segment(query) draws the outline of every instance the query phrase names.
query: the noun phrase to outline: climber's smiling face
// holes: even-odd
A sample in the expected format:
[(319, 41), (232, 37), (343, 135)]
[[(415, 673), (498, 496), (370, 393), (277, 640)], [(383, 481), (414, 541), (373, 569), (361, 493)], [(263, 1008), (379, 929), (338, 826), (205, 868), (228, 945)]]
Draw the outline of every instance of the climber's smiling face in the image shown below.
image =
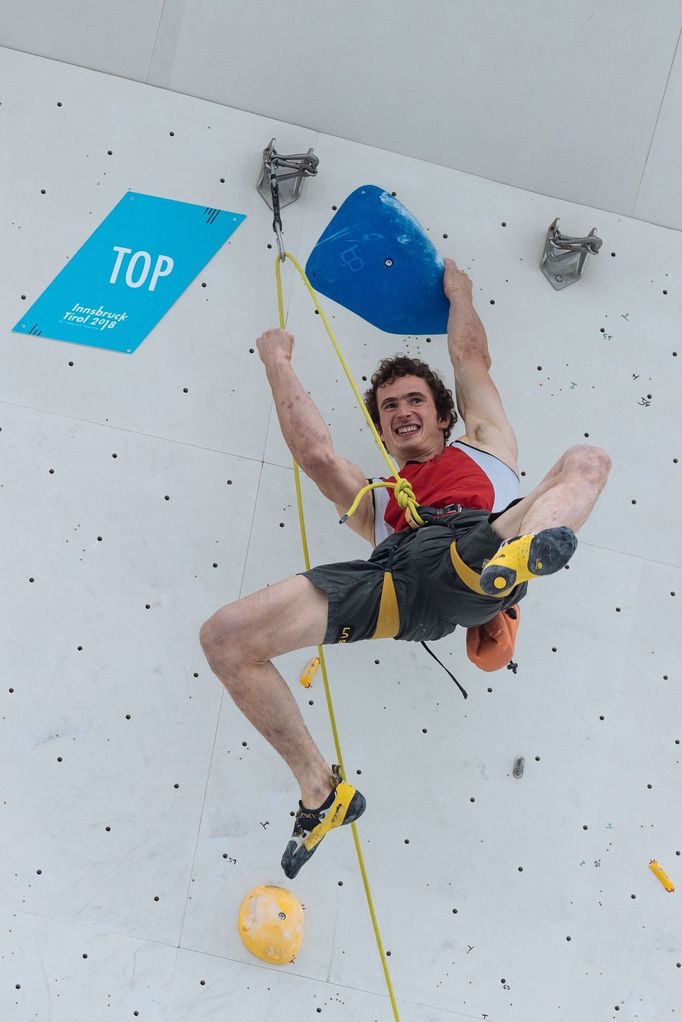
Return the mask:
[(398, 461), (401, 468), (408, 460), (425, 461), (440, 453), (444, 446), (444, 432), (450, 422), (439, 418), (431, 390), (427, 382), (420, 377), (408, 375), (396, 378), (377, 388), (376, 396), (380, 421), (380, 434), (388, 450)]

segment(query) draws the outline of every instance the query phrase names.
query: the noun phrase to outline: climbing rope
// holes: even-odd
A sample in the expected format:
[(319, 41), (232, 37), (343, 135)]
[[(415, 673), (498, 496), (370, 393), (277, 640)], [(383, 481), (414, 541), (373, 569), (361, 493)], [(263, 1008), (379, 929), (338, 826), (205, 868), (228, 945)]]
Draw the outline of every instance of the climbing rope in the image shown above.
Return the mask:
[[(332, 332), (331, 328), (304, 271), (294, 257), (288, 252), (284, 254), (295, 266), (308, 289), (319, 313), (357, 399), (365, 414), (371, 429), (390, 469), (397, 482), (393, 484), (382, 484), (393, 487), (400, 504), (418, 524), (422, 524), (416, 508), (416, 502), (408, 482), (400, 478), (393, 466), (366, 408)], [(351, 828), (371, 920), (395, 1020), (400, 1022), (398, 1010), (374, 906), (356, 825), (353, 821)], [(318, 655), (337, 759), (344, 779), (346, 774), (337, 728), (323, 648), (318, 645)], [(293, 459), (294, 476), (304, 561), (306, 570), (311, 568), (304, 516), (299, 465)], [(284, 257), (278, 256), (276, 260), (276, 274), (280, 328), (286, 328), (280, 265)], [(381, 484), (371, 484), (357, 495), (352, 506), (342, 520), (346, 520), (354, 511), (365, 493)]]

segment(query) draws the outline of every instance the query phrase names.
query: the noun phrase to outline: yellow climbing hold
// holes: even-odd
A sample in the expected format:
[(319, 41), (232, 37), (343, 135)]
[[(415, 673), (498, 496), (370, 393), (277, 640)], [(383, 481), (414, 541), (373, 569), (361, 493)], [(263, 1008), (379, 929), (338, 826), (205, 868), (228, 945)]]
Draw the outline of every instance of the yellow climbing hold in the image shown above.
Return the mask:
[(303, 687), (308, 688), (311, 686), (315, 674), (321, 663), (321, 659), (319, 656), (315, 656), (309, 660), (300, 678), (300, 683)]
[(304, 911), (300, 900), (290, 891), (274, 885), (262, 885), (253, 889), (243, 901), (239, 911), (238, 924), (240, 935), (244, 944), (253, 955), (268, 963), (277, 965), (292, 964), (301, 947), (303, 935)]
[(668, 892), (670, 893), (675, 891), (675, 886), (666, 872), (656, 860), (651, 860), (649, 866), (651, 870), (657, 878), (663, 885)]

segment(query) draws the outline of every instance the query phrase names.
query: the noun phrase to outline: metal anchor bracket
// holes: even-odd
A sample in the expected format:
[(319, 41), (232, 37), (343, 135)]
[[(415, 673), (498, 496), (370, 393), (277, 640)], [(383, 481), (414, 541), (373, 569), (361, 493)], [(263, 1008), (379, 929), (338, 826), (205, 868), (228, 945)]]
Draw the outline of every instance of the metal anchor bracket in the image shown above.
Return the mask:
[(281, 208), (297, 200), (300, 195), (303, 179), (317, 174), (319, 160), (312, 148), (305, 154), (282, 155), (277, 153), (275, 147), (276, 140), (274, 137), (263, 151), (261, 172), (257, 187), (260, 194), (274, 214), (273, 229), (276, 234), (279, 253), (282, 260), (285, 258), (282, 234)]
[(540, 267), (543, 273), (557, 291), (577, 281), (581, 277), (584, 264), (588, 254), (598, 254), (603, 241), (596, 236), (596, 228), (593, 228), (589, 235), (583, 238), (575, 238), (562, 235), (556, 227), (560, 218), (556, 218), (548, 229)]

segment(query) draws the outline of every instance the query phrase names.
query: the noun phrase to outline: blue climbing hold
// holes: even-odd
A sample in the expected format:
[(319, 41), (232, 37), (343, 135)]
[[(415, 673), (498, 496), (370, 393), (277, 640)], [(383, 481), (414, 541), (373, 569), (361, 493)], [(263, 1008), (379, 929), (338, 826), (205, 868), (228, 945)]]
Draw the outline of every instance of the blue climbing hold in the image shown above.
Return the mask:
[(422, 227), (410, 212), (391, 194), (374, 185), (365, 185), (354, 191), (338, 210), (312, 251), (306, 264), (306, 273), (314, 289), (386, 332), (408, 335), (447, 333), (449, 304), (442, 287), (444, 263)]

